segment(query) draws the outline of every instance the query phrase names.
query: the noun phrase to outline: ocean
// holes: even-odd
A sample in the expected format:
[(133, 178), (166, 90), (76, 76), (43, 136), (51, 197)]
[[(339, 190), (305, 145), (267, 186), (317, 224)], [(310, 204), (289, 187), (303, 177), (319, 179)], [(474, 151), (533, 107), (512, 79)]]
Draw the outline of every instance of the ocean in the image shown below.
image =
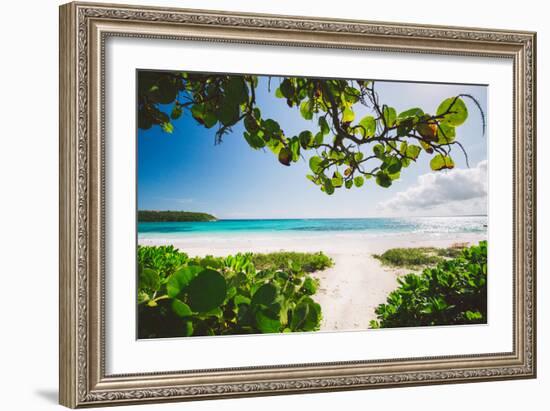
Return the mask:
[(255, 234), (323, 234), (328, 235), (342, 233), (387, 234), (406, 234), (404, 233), (435, 235), (440, 234), (487, 233), (487, 216), (462, 216), (458, 217), (424, 217), (402, 218), (355, 218), (297, 219), (276, 219), (222, 220), (207, 222), (138, 222), (138, 239), (180, 238), (208, 234), (238, 235)]

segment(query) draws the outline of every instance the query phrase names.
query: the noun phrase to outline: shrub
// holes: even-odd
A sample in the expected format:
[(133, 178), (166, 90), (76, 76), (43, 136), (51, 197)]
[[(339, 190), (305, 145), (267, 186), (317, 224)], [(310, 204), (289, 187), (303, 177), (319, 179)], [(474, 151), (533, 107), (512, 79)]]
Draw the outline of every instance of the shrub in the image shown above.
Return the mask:
[(460, 256), (465, 246), (458, 244), (447, 248), (422, 247), (414, 248), (396, 248), (390, 249), (380, 255), (375, 254), (374, 257), (380, 260), (383, 264), (398, 267), (403, 267), (415, 269), (436, 264), (448, 258), (454, 258)]
[(399, 287), (390, 293), (385, 304), (381, 304), (376, 309), (377, 319), (370, 322), (371, 328), (405, 327), (437, 325), (476, 324), (487, 322), (487, 241), (481, 241), (479, 245), (462, 250), (461, 255), (454, 259), (439, 262), (436, 267), (424, 269), (420, 275), (410, 274), (398, 279)]
[[(139, 246), (138, 251), (138, 338), (152, 338), (169, 337), (310, 331), (318, 330), (321, 322), (321, 307), (312, 298), (317, 289), (318, 282), (307, 274), (300, 263), (290, 260), (268, 268), (257, 270), (253, 262), (254, 254), (239, 254), (223, 258), (217, 257), (192, 258), (171, 246), (155, 247)], [(305, 263), (308, 259), (304, 256), (301, 262)]]
[(321, 252), (314, 253), (286, 252), (278, 252), (263, 254), (252, 254), (252, 261), (256, 268), (262, 270), (270, 269), (273, 270), (282, 270), (294, 264), (300, 266), (302, 270), (308, 273), (323, 270), (333, 265), (332, 259)]

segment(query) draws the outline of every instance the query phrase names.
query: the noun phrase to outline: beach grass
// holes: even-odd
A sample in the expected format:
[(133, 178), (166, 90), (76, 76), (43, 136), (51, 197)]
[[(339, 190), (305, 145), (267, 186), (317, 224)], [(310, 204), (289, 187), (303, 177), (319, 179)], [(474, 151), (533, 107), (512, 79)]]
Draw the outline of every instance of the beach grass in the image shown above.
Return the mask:
[(333, 266), (333, 260), (322, 252), (311, 253), (279, 251), (281, 252), (263, 253), (253, 253), (251, 260), (257, 270), (277, 270), (284, 269), (293, 265), (300, 267), (301, 270), (308, 273), (320, 271)]
[(388, 250), (381, 254), (373, 254), (374, 258), (380, 260), (383, 264), (388, 266), (413, 269), (417, 269), (436, 264), (450, 258), (456, 258), (462, 251), (466, 245), (461, 243), (457, 243), (445, 248), (426, 247), (406, 248), (393, 248)]

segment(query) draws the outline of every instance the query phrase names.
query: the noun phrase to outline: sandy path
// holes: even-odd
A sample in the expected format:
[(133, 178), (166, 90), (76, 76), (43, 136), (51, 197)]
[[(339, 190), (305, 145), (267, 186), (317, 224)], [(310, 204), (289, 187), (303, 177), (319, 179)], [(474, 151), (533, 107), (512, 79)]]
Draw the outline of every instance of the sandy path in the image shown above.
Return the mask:
[(353, 254), (330, 254), (334, 261), (334, 267), (312, 275), (320, 280), (320, 287), (314, 298), (322, 306), (323, 318), (321, 326), (321, 331), (338, 330), (348, 330), (367, 329), (371, 320), (376, 319), (375, 308), (386, 300), (387, 295), (398, 286), (397, 281), (398, 276), (402, 274), (403, 270), (384, 269), (370, 253), (355, 253)]

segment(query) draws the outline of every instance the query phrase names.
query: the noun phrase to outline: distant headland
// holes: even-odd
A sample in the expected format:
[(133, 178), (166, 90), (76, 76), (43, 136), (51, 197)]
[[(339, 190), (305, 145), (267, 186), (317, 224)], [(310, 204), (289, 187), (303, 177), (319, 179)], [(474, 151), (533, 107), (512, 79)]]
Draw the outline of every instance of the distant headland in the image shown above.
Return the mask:
[(215, 221), (218, 219), (214, 216), (206, 213), (182, 211), (174, 211), (142, 210), (138, 210), (138, 221), (141, 222), (198, 222)]

